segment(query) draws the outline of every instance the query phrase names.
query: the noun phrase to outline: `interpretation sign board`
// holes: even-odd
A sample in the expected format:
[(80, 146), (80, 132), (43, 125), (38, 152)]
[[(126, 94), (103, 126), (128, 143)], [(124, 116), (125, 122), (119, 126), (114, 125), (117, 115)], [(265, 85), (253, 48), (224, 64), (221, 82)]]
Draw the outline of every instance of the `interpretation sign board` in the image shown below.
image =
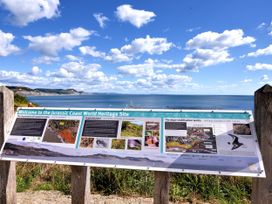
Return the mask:
[(264, 168), (258, 144), (251, 111), (235, 111), (185, 110), (169, 110), (127, 109), (76, 109), (42, 108), (21, 108), (17, 111), (12, 128), (1, 150), (1, 160), (8, 160), (77, 165), (87, 165), (91, 166), (148, 170), (161, 171), (242, 176), (265, 177)]

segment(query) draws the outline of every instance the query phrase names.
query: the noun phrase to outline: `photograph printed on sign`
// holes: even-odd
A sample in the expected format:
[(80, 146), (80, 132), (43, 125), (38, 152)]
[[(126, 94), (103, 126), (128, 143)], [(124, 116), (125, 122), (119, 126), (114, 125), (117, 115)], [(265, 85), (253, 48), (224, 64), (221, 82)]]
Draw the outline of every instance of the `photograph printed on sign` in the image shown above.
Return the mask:
[(142, 148), (142, 140), (140, 139), (128, 139), (127, 142), (127, 149), (130, 150), (141, 150)]
[(148, 148), (157, 148), (159, 147), (160, 135), (160, 123), (155, 121), (146, 121), (145, 124), (145, 129), (144, 146)]
[(166, 136), (166, 152), (174, 152), (193, 153), (203, 153), (214, 154), (217, 152), (216, 148), (216, 144), (215, 135), (214, 135), (211, 127), (188, 127), (187, 130), (187, 136), (185, 137), (173, 136)]
[(51, 119), (49, 119), (43, 138), (43, 142), (52, 143), (58, 143), (75, 144), (76, 139), (79, 126), (80, 120)]
[(80, 146), (82, 148), (92, 148), (93, 147), (94, 139), (95, 138), (87, 137), (81, 137)]
[(126, 140), (124, 139), (112, 139), (111, 144), (111, 149), (114, 149), (125, 150), (126, 144)]
[(99, 148), (108, 149), (110, 146), (110, 139), (104, 138), (95, 138), (94, 145), (95, 148)]
[(121, 132), (121, 137), (133, 137), (131, 138), (137, 137), (142, 138), (143, 136), (143, 130), (144, 122), (139, 120), (124, 120), (122, 121)]

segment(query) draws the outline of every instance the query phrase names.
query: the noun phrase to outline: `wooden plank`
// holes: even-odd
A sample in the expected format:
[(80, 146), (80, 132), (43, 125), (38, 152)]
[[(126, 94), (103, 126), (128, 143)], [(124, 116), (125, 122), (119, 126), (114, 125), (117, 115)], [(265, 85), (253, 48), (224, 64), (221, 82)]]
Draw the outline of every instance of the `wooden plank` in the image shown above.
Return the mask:
[(264, 164), (265, 169), (266, 173), (266, 178), (253, 178), (252, 197), (252, 204), (272, 204), (272, 86), (266, 85), (261, 88), (255, 92), (254, 101), (254, 113), (256, 130), (259, 142)]
[(78, 166), (71, 166), (72, 172), (72, 176), (71, 180), (72, 186), (72, 204), (89, 204), (90, 202), (90, 167)]
[[(3, 204), (15, 204), (16, 202), (16, 164), (15, 162), (5, 161), (0, 161), (0, 203)], [(0, 89), (0, 145), (1, 147), (3, 143), (9, 130), (10, 129), (14, 114), (14, 97), (13, 92), (8, 89), (5, 87), (1, 86)]]
[(170, 173), (168, 172), (162, 172), (156, 171), (158, 172), (154, 172), (155, 178), (154, 198), (154, 204), (168, 204), (169, 202), (169, 195), (170, 177)]

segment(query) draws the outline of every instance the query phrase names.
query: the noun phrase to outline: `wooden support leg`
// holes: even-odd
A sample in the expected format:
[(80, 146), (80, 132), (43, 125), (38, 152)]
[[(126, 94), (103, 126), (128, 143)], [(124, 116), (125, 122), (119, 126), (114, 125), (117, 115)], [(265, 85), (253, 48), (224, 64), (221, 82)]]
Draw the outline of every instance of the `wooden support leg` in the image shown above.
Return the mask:
[(72, 176), (71, 180), (72, 186), (72, 204), (89, 204), (90, 202), (90, 167), (80, 166), (71, 166), (72, 172)]
[(168, 204), (169, 202), (169, 193), (170, 177), (170, 173), (168, 172), (154, 172), (155, 177), (155, 181), (154, 198), (154, 204)]
[[(0, 161), (0, 204), (16, 204), (16, 164), (15, 162), (5, 161)], [(10, 129), (14, 114), (14, 97), (13, 92), (6, 88), (7, 87), (0, 86), (0, 148), (4, 142), (5, 139), (9, 129)]]
[(262, 154), (264, 165), (266, 173), (266, 178), (253, 178), (252, 197), (252, 204), (272, 204), (272, 86), (266, 85), (255, 92), (254, 101), (255, 99), (254, 111), (255, 123), (258, 140), (260, 145), (260, 149)]

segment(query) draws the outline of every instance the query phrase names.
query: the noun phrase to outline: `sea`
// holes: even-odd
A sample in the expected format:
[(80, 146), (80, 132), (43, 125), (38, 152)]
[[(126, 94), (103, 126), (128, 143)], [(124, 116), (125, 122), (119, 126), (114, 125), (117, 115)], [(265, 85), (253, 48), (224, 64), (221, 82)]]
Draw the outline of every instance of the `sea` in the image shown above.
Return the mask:
[(137, 94), (106, 94), (102, 93), (100, 94), (78, 95), (69, 95), (47, 96), (30, 96), (28, 97), (30, 101), (38, 104), (43, 107), (87, 108), (136, 108), (159, 109), (198, 109), (205, 110), (203, 109), (214, 110), (253, 110), (254, 106), (254, 96), (236, 95), (163, 95), (157, 94), (153, 95)]

